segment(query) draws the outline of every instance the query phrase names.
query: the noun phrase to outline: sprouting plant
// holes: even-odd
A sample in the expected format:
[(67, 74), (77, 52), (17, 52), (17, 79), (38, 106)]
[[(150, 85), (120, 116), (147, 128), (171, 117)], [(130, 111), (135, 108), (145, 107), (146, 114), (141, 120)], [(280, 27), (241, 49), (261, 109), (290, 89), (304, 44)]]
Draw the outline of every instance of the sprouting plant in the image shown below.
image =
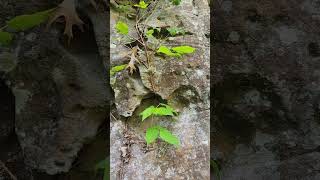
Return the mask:
[(170, 34), (171, 35), (173, 36), (181, 34), (182, 35), (183, 35), (187, 32), (183, 29), (178, 27), (170, 27), (165, 29), (167, 29), (167, 30)]
[[(120, 20), (116, 23), (115, 28), (117, 32), (125, 37), (136, 41), (143, 49), (145, 55), (145, 59), (141, 62), (137, 57), (131, 58), (130, 62), (128, 66), (131, 73), (135, 70), (135, 63), (140, 63), (148, 69), (153, 65), (152, 61), (154, 60), (153, 55), (148, 53), (150, 49), (154, 51), (157, 50), (148, 44), (154, 42), (159, 42), (153, 35), (156, 29), (160, 33), (161, 29), (156, 27), (148, 27), (148, 30), (144, 31), (144, 29), (147, 29), (145, 24), (140, 22), (145, 19), (146, 19), (148, 14), (152, 14), (156, 7), (142, 0), (140, 0), (138, 4), (134, 4), (116, 5), (116, 9), (123, 8), (134, 10), (136, 11), (136, 20), (135, 24), (134, 29), (129, 29), (129, 25)], [(157, 52), (165, 54), (169, 56), (176, 57), (180, 57), (185, 54), (192, 53), (194, 50), (194, 48), (187, 46), (183, 46), (172, 48), (168, 48), (162, 45)], [(169, 27), (165, 30), (170, 33), (171, 36), (182, 35), (186, 33), (183, 28), (177, 27)], [(129, 31), (136, 31), (139, 37), (133, 37), (129, 35)], [(172, 0), (173, 5), (179, 5), (182, 0)], [(130, 7), (137, 7), (139, 8), (132, 9)], [(157, 3), (157, 0), (152, 3)], [(152, 39), (151, 42), (147, 40)], [(155, 46), (159, 48), (158, 44)], [(131, 48), (133, 47), (128, 47)]]
[(146, 131), (145, 139), (148, 145), (152, 143), (159, 137), (166, 142), (173, 145), (178, 146), (179, 144), (179, 139), (168, 130), (166, 128), (159, 126), (155, 126), (148, 128)]
[(177, 113), (171, 106), (161, 103), (157, 107), (151, 106), (147, 108), (141, 113), (140, 114), (142, 117), (142, 121), (143, 121), (147, 118), (153, 115), (154, 116), (172, 116), (177, 115)]
[(118, 21), (116, 25), (116, 28), (118, 33), (123, 35), (127, 35), (129, 31), (128, 26), (127, 24), (121, 21)]
[(167, 56), (176, 57), (181, 57), (183, 55), (193, 53), (195, 50), (196, 49), (190, 46), (179, 46), (171, 48), (169, 48), (165, 46), (161, 45), (157, 51), (157, 53), (161, 53), (167, 55)]
[[(168, 130), (164, 127), (157, 125), (155, 126), (149, 127), (146, 131), (145, 139), (148, 145), (149, 144), (154, 143), (156, 139), (159, 138), (170, 144), (177, 146), (179, 146), (179, 139)], [(147, 108), (141, 113), (140, 114), (142, 117), (142, 122), (146, 119), (151, 116), (173, 116), (177, 115), (177, 112), (170, 106), (169, 105), (160, 103), (157, 107), (153, 106), (151, 106)]]
[[(126, 68), (131, 75), (138, 68), (137, 63), (141, 64), (147, 69), (150, 74), (152, 74), (155, 68), (154, 67), (155, 55), (165, 55), (171, 57), (181, 57), (184, 55), (194, 53), (196, 49), (188, 45), (171, 47), (164, 46), (161, 40), (166, 40), (167, 37), (160, 36), (158, 35), (165, 34), (172, 37), (186, 34), (186, 31), (181, 27), (150, 27), (145, 24), (140, 22), (148, 18), (148, 14), (152, 14), (157, 7), (158, 1), (146, 1), (140, 0), (138, 4), (127, 3), (119, 4), (114, 4), (118, 12), (128, 15), (123, 9), (130, 9), (131, 17), (135, 17), (135, 24), (131, 23), (126, 24), (126, 23), (120, 20), (115, 24), (115, 31), (125, 39), (135, 40), (130, 44), (123, 44), (130, 50), (124, 54), (130, 60), (127, 66), (123, 65), (113, 67), (110, 71), (110, 75), (113, 75), (117, 72), (121, 71)], [(157, 125), (150, 127), (146, 130), (145, 139), (148, 144), (154, 143), (158, 138), (166, 142), (175, 146), (179, 146), (180, 142), (177, 136), (173, 135), (167, 128)], [(167, 116), (172, 117), (177, 115), (177, 112), (170, 106), (166, 104), (160, 104), (157, 106), (151, 106), (147, 108), (140, 114), (143, 121), (150, 117), (159, 116)], [(175, 5), (179, 5), (182, 0), (169, 0)], [(151, 85), (151, 91), (154, 91), (152, 76), (149, 80)], [(133, 34), (137, 34), (138, 36), (132, 37)], [(145, 58), (142, 58), (141, 55), (145, 55)], [(135, 16), (132, 16), (133, 12), (135, 12)], [(134, 48), (131, 44), (135, 44)]]
[(125, 63), (124, 65), (120, 65), (112, 67), (110, 70), (110, 76), (114, 76), (116, 73), (121, 71), (125, 69), (127, 66)]
[(143, 1), (140, 1), (139, 4), (136, 4), (133, 6), (141, 8), (142, 9), (146, 9), (148, 5), (148, 4)]
[(164, 45), (160, 46), (158, 50), (157, 49), (157, 53), (161, 53), (167, 55), (168, 56), (174, 57), (178, 57), (182, 56), (178, 53), (174, 52), (169, 48), (166, 46), (162, 46)]
[(153, 36), (154, 30), (154, 29), (151, 29), (147, 31), (146, 34), (147, 38), (155, 37)]

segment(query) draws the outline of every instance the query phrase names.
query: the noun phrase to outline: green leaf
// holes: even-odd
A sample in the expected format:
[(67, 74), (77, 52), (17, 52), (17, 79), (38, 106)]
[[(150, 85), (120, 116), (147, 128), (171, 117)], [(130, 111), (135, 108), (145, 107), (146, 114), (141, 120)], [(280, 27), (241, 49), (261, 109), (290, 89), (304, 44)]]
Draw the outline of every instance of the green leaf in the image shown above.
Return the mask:
[(151, 29), (146, 32), (146, 36), (149, 37), (153, 36), (154, 30), (155, 29)]
[(54, 9), (48, 9), (50, 10), (43, 11), (28, 15), (21, 15), (16, 17), (12, 19), (7, 22), (7, 26), (12, 29), (18, 31), (24, 31), (34, 27), (46, 21), (49, 17)]
[(121, 21), (118, 21), (116, 25), (116, 29), (118, 32), (119, 33), (125, 35), (127, 35), (129, 31), (128, 26), (127, 24)]
[(171, 109), (169, 109), (165, 107), (158, 107), (160, 108), (155, 108), (154, 110), (154, 114), (160, 116), (174, 116), (174, 115)]
[(147, 8), (148, 4), (143, 1), (140, 1), (139, 4), (136, 4), (133, 6), (138, 7), (143, 9)]
[(174, 36), (180, 34), (184, 35), (186, 33), (184, 29), (176, 27), (171, 27), (166, 29), (169, 31), (170, 35)]
[(9, 45), (11, 42), (13, 38), (13, 35), (10, 33), (2, 31), (0, 31), (0, 45)]
[(172, 4), (177, 5), (179, 5), (181, 2), (181, 0), (171, 0)]
[(157, 49), (157, 53), (162, 53), (168, 56), (175, 57), (179, 57), (182, 56), (178, 53), (175, 53), (171, 51), (168, 47), (164, 46), (160, 46), (158, 50)]
[(142, 121), (143, 121), (147, 118), (153, 114), (154, 114), (154, 111), (155, 107), (153, 106), (151, 106), (146, 109), (141, 113), (140, 114), (142, 117)]
[(120, 65), (112, 67), (110, 71), (110, 76), (114, 76), (116, 73), (121, 71), (125, 69), (127, 65), (125, 63), (124, 65)]
[(159, 127), (157, 126), (152, 127), (148, 128), (146, 132), (145, 139), (147, 143), (147, 144), (151, 144), (152, 143), (158, 138), (159, 134)]
[(170, 110), (173, 114), (178, 115), (178, 113), (170, 106), (166, 104), (160, 103), (160, 105), (165, 107)]
[(157, 52), (158, 53), (162, 53), (168, 56), (175, 57), (180, 57), (185, 54), (193, 53), (195, 50), (195, 48), (188, 46), (180, 46), (172, 48), (171, 49), (165, 46), (160, 46)]
[(173, 116), (178, 114), (174, 111), (174, 109), (168, 105), (164, 104), (160, 103), (162, 104), (158, 104), (164, 107), (157, 107), (151, 106), (146, 109), (141, 113), (140, 114), (142, 117), (142, 121), (144, 121), (144, 120), (152, 115), (159, 116)]
[(182, 55), (185, 54), (193, 53), (195, 50), (195, 48), (188, 46), (180, 46), (172, 48), (172, 50)]
[(178, 146), (180, 143), (178, 138), (165, 128), (161, 127), (159, 128), (160, 132), (160, 138), (165, 141), (176, 146)]

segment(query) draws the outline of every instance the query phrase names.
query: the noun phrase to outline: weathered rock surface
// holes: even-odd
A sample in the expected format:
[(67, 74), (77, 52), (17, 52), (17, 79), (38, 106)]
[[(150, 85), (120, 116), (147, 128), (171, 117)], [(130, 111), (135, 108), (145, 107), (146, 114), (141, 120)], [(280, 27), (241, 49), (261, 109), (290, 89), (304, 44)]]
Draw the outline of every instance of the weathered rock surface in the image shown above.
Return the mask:
[[(150, 27), (182, 26), (189, 33), (183, 36), (176, 36), (163, 43), (168, 47), (182, 45), (188, 45), (196, 48), (196, 52), (179, 59), (159, 56), (149, 51), (153, 63), (152, 68), (148, 69), (141, 64), (136, 67), (140, 70), (131, 75), (125, 70), (118, 73), (114, 76), (115, 105), (115, 117), (111, 124), (111, 179), (135, 179), (139, 180), (146, 179), (209, 179), (209, 117), (209, 94), (210, 90), (209, 69), (209, 8), (207, 0), (183, 0), (179, 6), (173, 6), (167, 1), (160, 1), (154, 13), (142, 23)], [(168, 146), (164, 143), (156, 144), (151, 147), (146, 147), (144, 136), (146, 128), (158, 123), (167, 127), (180, 139), (181, 145), (178, 149)], [(142, 122), (139, 113), (149, 106), (158, 104), (160, 99), (165, 100), (180, 113), (174, 122), (167, 118), (160, 118), (149, 119)], [(129, 62), (130, 58), (119, 58), (124, 47), (112, 38), (118, 36), (112, 29), (111, 40), (111, 51), (114, 47), (114, 54), (111, 54), (111, 64), (117, 65)], [(129, 101), (135, 100), (129, 95), (135, 93), (139, 88), (130, 89), (126, 84), (130, 84), (131, 77), (138, 77), (144, 88), (148, 89), (147, 93), (142, 95), (134, 107)], [(132, 108), (130, 117), (125, 118), (116, 114), (122, 114), (123, 110)], [(114, 24), (118, 20), (116, 15), (112, 16), (110, 28), (114, 28)], [(141, 61), (145, 61), (145, 55), (142, 51), (138, 56)]]
[(319, 155), (320, 135), (319, 113), (320, 81), (319, 75), (320, 59), (320, 42), (319, 29), (320, 21), (319, 17), (320, 7), (317, 1), (310, 0), (298, 1), (275, 1), (248, 1), (218, 0), (214, 9), (214, 22), (215, 41), (213, 45), (214, 49), (214, 64), (213, 69), (215, 116), (212, 123), (212, 157), (217, 160), (221, 166), (222, 179), (302, 179), (315, 180), (320, 178), (319, 167), (320, 159)]
[[(63, 29), (57, 29), (53, 27), (50, 31), (45, 31), (43, 26), (37, 27), (29, 31), (16, 34), (15, 41), (10, 48), (0, 48), (0, 61), (5, 60), (12, 60), (12, 63), (1, 63), (1, 70), (6, 72), (6, 77), (15, 96), (16, 100), (16, 109), (15, 130), (21, 147), (23, 152), (25, 162), (30, 168), (43, 171), (49, 174), (55, 174), (69, 171), (74, 160), (84, 144), (89, 142), (97, 133), (98, 128), (108, 117), (108, 109), (110, 97), (107, 75), (102, 59), (99, 53), (95, 37), (101, 37), (101, 35), (91, 29), (100, 27), (91, 27), (88, 25), (84, 32), (80, 34), (79, 30), (74, 29), (75, 37), (69, 45), (63, 42)], [(34, 12), (45, 9), (50, 3), (29, 2), (10, 2), (6, 5), (22, 7), (27, 12), (20, 12), (21, 9), (17, 8), (17, 14), (21, 14)], [(7, 14), (8, 9), (0, 9), (0, 13)], [(8, 15), (10, 17), (16, 14)], [(25, 8), (22, 4), (26, 4)], [(43, 7), (38, 9), (38, 6)]]

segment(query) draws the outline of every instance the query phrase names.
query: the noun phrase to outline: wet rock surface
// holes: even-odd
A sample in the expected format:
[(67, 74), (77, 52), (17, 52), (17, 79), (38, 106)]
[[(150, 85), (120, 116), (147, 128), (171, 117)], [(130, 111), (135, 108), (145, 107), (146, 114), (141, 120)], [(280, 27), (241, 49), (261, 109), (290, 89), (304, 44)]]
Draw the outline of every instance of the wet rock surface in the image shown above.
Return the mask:
[(320, 141), (319, 106), (320, 81), (319, 76), (319, 50), (318, 46), (320, 42), (319, 29), (319, 4), (312, 0), (298, 1), (242, 1), (218, 0), (214, 10), (214, 21), (215, 41), (213, 45), (215, 61), (213, 66), (214, 108), (215, 118), (212, 119), (212, 131), (211, 157), (217, 161), (221, 168), (220, 173), (222, 179), (319, 179), (319, 145)]

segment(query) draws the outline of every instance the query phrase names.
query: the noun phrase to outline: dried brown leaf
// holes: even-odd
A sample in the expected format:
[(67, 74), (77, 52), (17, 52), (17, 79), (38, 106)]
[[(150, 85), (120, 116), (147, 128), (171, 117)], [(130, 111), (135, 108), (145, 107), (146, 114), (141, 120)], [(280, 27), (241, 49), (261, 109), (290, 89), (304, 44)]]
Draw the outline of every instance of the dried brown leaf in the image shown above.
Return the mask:
[(68, 36), (70, 41), (70, 39), (74, 37), (73, 36), (72, 28), (74, 25), (78, 26), (82, 31), (83, 29), (82, 25), (84, 24), (82, 20), (79, 17), (76, 11), (75, 4), (75, 0), (64, 0), (57, 8), (53, 14), (49, 19), (47, 27), (50, 27), (54, 21), (56, 21), (59, 17), (63, 16), (65, 19), (65, 27), (64, 34)]
[(131, 53), (130, 60), (126, 68), (129, 69), (129, 73), (132, 74), (133, 74), (134, 71), (136, 71), (135, 63), (137, 62), (140, 63), (140, 61), (136, 58), (138, 49), (138, 47), (136, 46), (132, 48)]

